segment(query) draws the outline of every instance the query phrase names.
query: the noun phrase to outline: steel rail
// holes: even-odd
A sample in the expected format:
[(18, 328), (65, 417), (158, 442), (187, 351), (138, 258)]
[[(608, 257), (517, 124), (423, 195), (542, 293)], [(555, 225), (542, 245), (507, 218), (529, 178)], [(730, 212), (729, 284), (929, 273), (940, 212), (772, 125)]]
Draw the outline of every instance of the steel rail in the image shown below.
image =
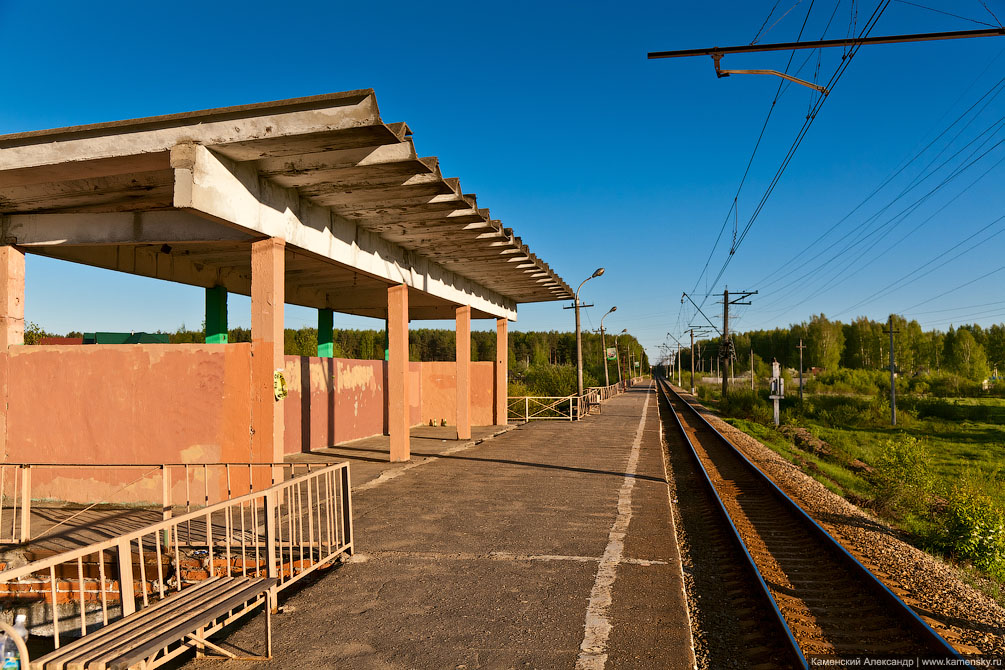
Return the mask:
[[(789, 496), (764, 472), (719, 431), (695, 408), (672, 389), (666, 380), (661, 379), (661, 390), (670, 392), (689, 409), (692, 414), (726, 446), (731, 454), (735, 456), (791, 512), (807, 526), (811, 532), (823, 541), (825, 546), (856, 574), (901, 617), (922, 636), (921, 642), (959, 663), (959, 667), (974, 668), (957, 650), (915, 613), (913, 609), (894, 593), (835, 538), (818, 523), (797, 503)], [(701, 468), (710, 487), (715, 490), (694, 446), (684, 433), (683, 426), (674, 408), (673, 413), (684, 437)], [(800, 650), (800, 655), (806, 664), (805, 657)], [(749, 552), (744, 552), (753, 563)], [(721, 501), (716, 491), (715, 498)], [(735, 527), (730, 519), (730, 525)]]
[(760, 588), (760, 592), (770, 606), (775, 618), (774, 621), (784, 635), (786, 642), (785, 649), (792, 655), (792, 659), (800, 668), (808, 669), (808, 663), (775, 599), (733, 521), (698, 454), (686, 433), (677, 412), (673, 407), (667, 394), (668, 385), (663, 379), (657, 378), (657, 388), (664, 397), (682, 437), (688, 446), (704, 482), (716, 503), (716, 507), (729, 527), (731, 536), (745, 557), (745, 567), (752, 573)]

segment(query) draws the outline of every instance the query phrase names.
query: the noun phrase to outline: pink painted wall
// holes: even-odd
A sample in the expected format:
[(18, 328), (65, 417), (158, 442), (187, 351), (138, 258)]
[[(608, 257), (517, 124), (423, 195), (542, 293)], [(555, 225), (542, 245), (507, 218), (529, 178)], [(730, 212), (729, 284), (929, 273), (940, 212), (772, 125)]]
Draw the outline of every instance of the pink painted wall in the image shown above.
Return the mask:
[[(2, 417), (7, 438), (2, 459), (7, 462), (78, 464), (109, 463), (247, 462), (251, 458), (250, 367), (250, 343), (223, 345), (168, 345), (12, 346), (2, 357), (6, 359), (7, 381), (6, 411)], [(33, 475), (33, 496), (83, 500), (106, 500), (111, 486), (138, 478), (140, 472), (86, 470), (88, 476), (62, 469), (43, 469)], [(160, 500), (160, 477), (151, 475), (134, 484), (115, 501)]]
[[(386, 433), (386, 365), (384, 361), (287, 356), (284, 374), (288, 382), (289, 394), (285, 401), (285, 454), (299, 453), (357, 439)], [(410, 362), (409, 367), (410, 420), (412, 425), (421, 424), (422, 363)]]
[(423, 393), (421, 405), (421, 416), (423, 423), (428, 423), (430, 419), (438, 426), (442, 418), (450, 425), (455, 424), (456, 398), (456, 383), (455, 366), (454, 362), (426, 362), (422, 364), (422, 381)]
[[(0, 396), (6, 388), (6, 411), (0, 417), (3, 462), (62, 463), (183, 463), (246, 462), (251, 459), (251, 345), (246, 343), (231, 344), (42, 346), (13, 346), (0, 359)], [(386, 363), (382, 361), (286, 357), (284, 367), (290, 395), (285, 399), (285, 453), (292, 454), (386, 432)], [(409, 363), (410, 423), (417, 426), (431, 419), (454, 421), (455, 389), (454, 363), (448, 362)], [(80, 474), (62, 469), (39, 470), (34, 480), (39, 496), (59, 497), (91, 500), (104, 499), (109, 487), (135, 478), (131, 471), (89, 471), (82, 485)], [(475, 425), (492, 424), (493, 363), (472, 363), (472, 418)], [(135, 500), (160, 500), (160, 476), (153, 474), (131, 488)]]
[(286, 356), (285, 374), (290, 392), (285, 401), (285, 454), (298, 453), (364, 437), (382, 434), (385, 429), (385, 365), (384, 361), (366, 360), (332, 359), (312, 357)]
[(12, 346), (8, 352), (8, 385), (5, 460), (19, 462), (140, 463), (226, 461), (247, 461), (251, 455), (250, 430), (250, 343), (222, 345), (168, 345)]
[(494, 421), (494, 395), (495, 387), (494, 383), (495, 369), (495, 362), (472, 362), (471, 367), (471, 395), (472, 413), (471, 417), (472, 425), (483, 426), (492, 425)]
[[(456, 413), (456, 371), (454, 362), (424, 362), (420, 364), (422, 369), (422, 390), (421, 421), (426, 424), (431, 419), (438, 425), (441, 419), (446, 419), (448, 424), (454, 425)], [(472, 425), (493, 425), (494, 362), (472, 362), (471, 367), (471, 417)]]
[(422, 367), (428, 363), (413, 362), (409, 362), (409, 384), (410, 424), (414, 426), (422, 423), (421, 401), (423, 391), (422, 376)]

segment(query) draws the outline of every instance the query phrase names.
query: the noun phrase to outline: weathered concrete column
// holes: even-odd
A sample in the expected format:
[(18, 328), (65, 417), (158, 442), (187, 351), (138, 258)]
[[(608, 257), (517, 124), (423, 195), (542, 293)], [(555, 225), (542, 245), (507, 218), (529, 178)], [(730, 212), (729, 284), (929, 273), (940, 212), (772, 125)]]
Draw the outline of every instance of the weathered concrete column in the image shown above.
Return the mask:
[(461, 306), (456, 309), (456, 423), (458, 440), (469, 440), (471, 436), (471, 396), (470, 391), (471, 367), (470, 306)]
[(25, 254), (20, 250), (10, 245), (0, 247), (0, 317), (0, 352), (5, 352), (10, 345), (20, 345), (24, 343)]
[(495, 390), (494, 394), (495, 406), (494, 416), (496, 425), (507, 425), (508, 369), (508, 322), (506, 318), (498, 318), (497, 323), (497, 336), (495, 370)]
[(329, 309), (318, 309), (317, 356), (331, 358), (334, 353), (333, 328), (333, 310)]
[[(5, 409), (8, 396), (8, 363), (7, 348), (12, 345), (22, 345), (24, 341), (24, 303), (25, 281), (25, 257), (23, 251), (11, 246), (0, 246), (0, 402)], [(6, 419), (0, 415), (0, 456), (6, 461), (8, 456), (6, 425)]]
[(252, 460), (260, 462), (282, 462), (284, 454), (284, 408), (282, 400), (276, 400), (274, 373), (284, 367), (284, 301), (285, 241), (279, 238), (270, 238), (252, 244), (251, 320), (252, 340)]
[(228, 343), (228, 306), (227, 302), (228, 294), (225, 288), (221, 286), (206, 289), (205, 302), (205, 343)]
[(390, 461), (394, 462), (410, 460), (409, 434), (410, 430), (410, 409), (408, 367), (408, 287), (402, 284), (388, 287), (388, 308), (387, 329), (389, 348), (387, 365), (388, 371), (388, 430), (390, 438)]

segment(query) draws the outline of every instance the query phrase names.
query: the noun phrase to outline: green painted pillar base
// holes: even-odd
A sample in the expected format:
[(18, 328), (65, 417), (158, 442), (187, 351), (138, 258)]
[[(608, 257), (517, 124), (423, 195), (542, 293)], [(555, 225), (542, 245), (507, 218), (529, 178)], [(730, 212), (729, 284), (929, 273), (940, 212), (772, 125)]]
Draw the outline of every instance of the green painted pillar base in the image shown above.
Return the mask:
[(206, 308), (205, 331), (205, 343), (228, 344), (228, 318), (227, 305), (228, 293), (222, 285), (206, 289), (205, 303)]
[(318, 357), (324, 357), (331, 358), (334, 354), (333, 327), (333, 310), (329, 309), (318, 309), (318, 318), (317, 351)]

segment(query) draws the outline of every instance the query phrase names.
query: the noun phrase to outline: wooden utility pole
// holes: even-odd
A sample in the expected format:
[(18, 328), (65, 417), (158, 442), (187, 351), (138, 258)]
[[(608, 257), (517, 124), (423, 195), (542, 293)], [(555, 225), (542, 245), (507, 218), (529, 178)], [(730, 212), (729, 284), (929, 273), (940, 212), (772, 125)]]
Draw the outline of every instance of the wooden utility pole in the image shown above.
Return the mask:
[(678, 380), (678, 388), (682, 387), (681, 386), (681, 368), (682, 366), (680, 357), (681, 355), (681, 346), (678, 340), (677, 358)]
[[(725, 288), (723, 296), (723, 329), (719, 357), (724, 363), (730, 351), (729, 340), (729, 291)], [(728, 381), (725, 375), (722, 375), (721, 381), (722, 387), (722, 398), (725, 399), (728, 393)]]
[(803, 351), (805, 348), (801, 337), (797, 348), (798, 348), (800, 353), (799, 360), (799, 393), (800, 403), (803, 399)]
[(731, 301), (728, 289), (723, 292), (723, 326), (719, 357), (722, 363), (721, 367), (722, 397), (725, 398), (728, 392), (728, 376), (730, 367), (735, 354), (729, 332), (729, 305), (750, 305), (750, 302), (742, 302), (747, 298), (758, 293), (755, 291), (742, 291), (733, 295), (737, 296)]
[(695, 384), (694, 380), (695, 376), (695, 352), (694, 333), (694, 329), (690, 329), (691, 347), (690, 357), (691, 369), (691, 377), (690, 386), (691, 394), (694, 395), (695, 391)]
[(889, 329), (888, 331), (890, 339), (890, 352), (889, 363), (891, 387), (891, 425), (896, 427), (896, 404), (895, 381), (895, 362), (894, 339), (894, 334), (900, 332), (894, 330), (893, 323), (893, 315), (891, 314), (889, 318)]

